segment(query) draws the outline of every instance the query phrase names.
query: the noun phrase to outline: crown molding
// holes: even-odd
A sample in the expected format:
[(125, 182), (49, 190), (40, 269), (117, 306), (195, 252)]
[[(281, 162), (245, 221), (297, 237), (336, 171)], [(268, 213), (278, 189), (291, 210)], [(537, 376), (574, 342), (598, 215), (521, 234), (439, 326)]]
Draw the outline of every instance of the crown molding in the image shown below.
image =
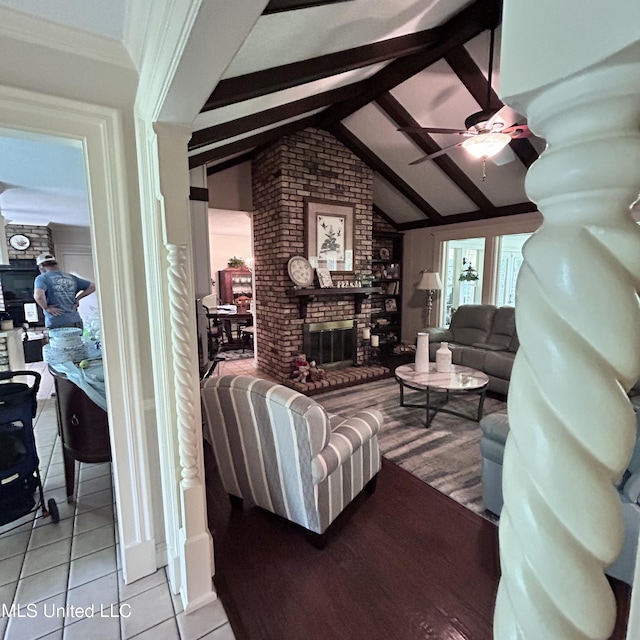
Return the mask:
[(88, 57), (101, 62), (131, 69), (133, 64), (126, 49), (122, 43), (102, 36), (56, 23), (42, 18), (6, 8), (0, 6), (0, 39), (8, 38), (84, 57)]

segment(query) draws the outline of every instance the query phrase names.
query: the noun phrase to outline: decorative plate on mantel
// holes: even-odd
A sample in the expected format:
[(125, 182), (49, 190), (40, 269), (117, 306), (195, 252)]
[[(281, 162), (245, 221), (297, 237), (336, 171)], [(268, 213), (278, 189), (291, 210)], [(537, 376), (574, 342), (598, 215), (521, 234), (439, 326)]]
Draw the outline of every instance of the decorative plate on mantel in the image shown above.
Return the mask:
[(9, 239), (9, 243), (11, 246), (13, 248), (20, 251), (24, 251), (30, 247), (31, 243), (30, 239), (26, 236), (21, 234), (13, 234)]
[(293, 256), (288, 263), (288, 272), (289, 276), (296, 286), (305, 288), (309, 287), (313, 284), (314, 276), (314, 269), (306, 258), (302, 256)]

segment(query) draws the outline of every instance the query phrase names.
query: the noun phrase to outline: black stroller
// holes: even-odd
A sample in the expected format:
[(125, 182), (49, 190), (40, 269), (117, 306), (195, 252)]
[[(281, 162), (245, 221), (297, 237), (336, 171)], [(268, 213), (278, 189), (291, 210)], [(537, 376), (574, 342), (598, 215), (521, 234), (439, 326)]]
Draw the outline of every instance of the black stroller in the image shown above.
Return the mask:
[[(42, 376), (36, 371), (0, 371), (0, 381), (10, 381), (0, 384), (0, 525), (5, 525), (42, 507), (42, 517), (51, 516), (53, 522), (59, 522), (59, 512), (55, 499), (51, 498), (46, 505), (40, 473), (33, 427), (37, 406), (37, 394)], [(13, 377), (23, 377), (30, 376), (34, 378), (33, 385), (20, 382), (10, 382)], [(37, 489), (39, 493), (38, 500), (33, 496)]]

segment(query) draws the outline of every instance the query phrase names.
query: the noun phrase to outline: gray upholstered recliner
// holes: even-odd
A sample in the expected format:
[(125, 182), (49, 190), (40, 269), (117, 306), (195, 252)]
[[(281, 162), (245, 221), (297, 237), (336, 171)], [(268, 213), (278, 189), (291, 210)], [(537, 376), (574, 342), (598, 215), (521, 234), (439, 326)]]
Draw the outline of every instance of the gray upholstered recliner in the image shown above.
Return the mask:
[[(316, 534), (323, 534), (338, 515), (366, 487), (372, 493), (381, 463), (377, 435), (382, 423), (382, 414), (373, 409), (358, 412), (351, 417), (329, 416), (323, 407), (311, 398), (277, 383), (250, 376), (225, 376), (208, 378), (201, 384), (201, 396), (206, 423), (203, 436), (212, 444), (224, 488), (235, 504), (245, 498), (251, 499), (256, 505), (296, 523)], [(321, 546), (325, 540), (317, 539), (313, 542)]]
[(448, 342), (451, 350), (453, 363), (470, 367), (485, 372), (489, 377), (488, 390), (507, 395), (512, 368), (519, 344), (516, 332), (515, 319), (515, 308), (507, 306), (499, 307), (486, 304), (460, 306), (454, 313), (449, 328), (431, 328), (426, 330), (429, 334), (430, 360), (435, 362), (435, 354), (441, 342)]
[[(606, 573), (631, 585), (633, 580), (640, 527), (640, 438), (638, 438), (632, 458), (618, 487), (620, 497), (625, 528), (625, 535), (622, 549), (616, 561), (607, 568)], [(502, 479), (502, 467), (505, 443), (509, 432), (508, 414), (499, 412), (484, 416), (480, 422), (482, 433), (481, 442), (483, 503), (485, 508), (496, 515), (500, 514), (503, 504)], [(640, 395), (630, 398), (636, 409), (636, 414), (638, 421), (638, 431), (640, 435)]]

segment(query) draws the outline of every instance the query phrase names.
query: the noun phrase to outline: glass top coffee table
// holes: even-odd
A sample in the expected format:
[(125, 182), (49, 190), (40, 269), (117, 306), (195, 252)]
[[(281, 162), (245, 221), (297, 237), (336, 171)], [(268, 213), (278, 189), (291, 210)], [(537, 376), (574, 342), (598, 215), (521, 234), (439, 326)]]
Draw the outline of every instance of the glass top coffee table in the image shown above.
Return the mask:
[[(432, 421), (438, 412), (447, 413), (468, 419), (478, 421), (482, 418), (484, 400), (489, 378), (485, 373), (471, 368), (459, 365), (452, 365), (449, 373), (436, 372), (436, 363), (429, 363), (429, 372), (415, 372), (415, 363), (400, 366), (395, 369), (395, 377), (400, 386), (400, 404), (404, 407), (416, 407), (426, 409), (426, 421), (425, 426), (429, 427)], [(449, 402), (452, 394), (475, 394), (479, 396), (479, 404), (476, 416), (470, 416), (446, 406)], [(421, 404), (406, 403), (404, 396), (405, 388), (415, 391), (425, 392), (425, 402)]]

